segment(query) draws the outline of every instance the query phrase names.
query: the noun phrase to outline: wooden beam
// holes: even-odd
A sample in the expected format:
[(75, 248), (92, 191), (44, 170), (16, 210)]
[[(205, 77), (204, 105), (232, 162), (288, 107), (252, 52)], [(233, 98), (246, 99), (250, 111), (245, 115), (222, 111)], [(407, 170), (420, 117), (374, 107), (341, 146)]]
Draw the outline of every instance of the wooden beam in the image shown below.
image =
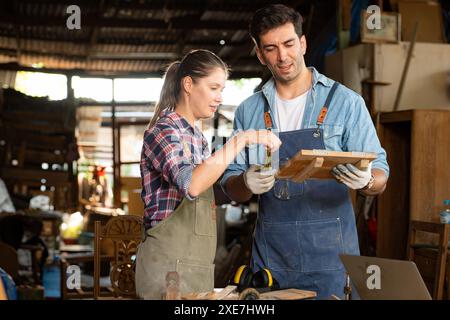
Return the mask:
[(26, 181), (41, 183), (41, 179), (45, 179), (47, 185), (65, 185), (70, 184), (70, 177), (73, 173), (66, 171), (55, 171), (43, 170), (29, 169), (14, 167), (4, 167), (4, 170), (2, 170), (2, 179), (10, 181), (20, 181), (25, 183)]
[[(99, 27), (94, 26), (91, 31), (89, 43), (86, 47), (86, 61), (89, 62), (93, 53), (95, 52), (95, 44), (96, 46), (99, 31)], [(103, 12), (104, 4), (104, 0), (100, 0), (99, 2), (97, 14), (98, 18), (101, 18), (101, 16)]]
[(324, 158), (322, 157), (319, 157), (312, 159), (308, 165), (298, 174), (293, 177), (291, 181), (297, 182), (301, 182), (307, 179), (311, 176), (316, 172), (317, 172), (318, 168), (322, 167), (322, 166), (324, 162)]
[[(249, 27), (247, 21), (233, 21), (203, 20), (195, 19), (197, 15), (192, 15), (180, 17), (176, 17), (171, 20), (170, 28), (168, 23), (161, 19), (148, 19), (102, 18), (98, 19), (95, 15), (90, 14), (86, 16), (81, 17), (81, 27), (116, 28), (151, 29), (160, 29), (164, 30), (175, 29), (183, 30), (190, 29), (221, 30), (245, 30)], [(44, 19), (40, 17), (28, 15), (22, 15), (12, 16), (1, 12), (0, 17), (0, 24), (6, 24), (26, 26), (53, 26), (66, 28), (66, 21), (67, 17), (51, 17)]]
[[(203, 7), (211, 2), (211, 0), (184, 0), (182, 1), (169, 1), (165, 2), (159, 1), (112, 1), (114, 2), (108, 1), (105, 6), (106, 11), (113, 8), (119, 12), (123, 10), (132, 11), (158, 11), (164, 8), (169, 11), (191, 11), (197, 7)], [(214, 5), (210, 10), (215, 12), (219, 11), (227, 11), (236, 13), (243, 12), (250, 14), (254, 12), (259, 6), (251, 1), (241, 2), (236, 5), (226, 0), (221, 0), (217, 1), (214, 1)], [(39, 0), (39, 4), (43, 5), (43, 4), (55, 6), (68, 6), (74, 4), (74, 2), (82, 9), (90, 9), (95, 6), (95, 2), (91, 0), (60, 0)], [(36, 1), (29, 0), (27, 1), (21, 0), (20, 3), (22, 3), (26, 6), (29, 4), (36, 7)], [(298, 0), (293, 2), (301, 3), (305, 0)]]
[[(175, 45), (176, 43), (172, 40), (146, 40), (141, 37), (134, 37), (131, 35), (125, 39), (120, 39), (120, 43), (116, 38), (106, 38), (103, 36), (99, 40), (97, 36), (96, 45), (111, 45), (118, 49), (120, 49), (131, 46), (137, 49), (136, 52), (145, 52), (148, 46), (162, 46)], [(22, 34), (21, 39), (22, 42), (38, 42), (41, 48), (49, 46), (54, 47), (61, 47), (66, 43), (84, 45), (91, 43), (86, 40), (75, 38), (69, 38), (65, 37), (61, 38), (50, 39), (37, 34), (32, 36), (26, 36)], [(187, 46), (211, 47), (210, 46), (222, 47), (219, 43), (218, 39), (211, 39), (191, 40), (187, 39), (184, 44)], [(241, 41), (230, 41), (225, 45), (239, 47), (247, 44), (248, 40), (246, 39)], [(16, 35), (6, 34), (0, 37), (1, 42), (11, 42), (16, 39)], [(5, 46), (4, 50), (11, 50), (11, 53), (17, 49), (7, 48)], [(44, 51), (38, 51), (42, 53)]]
[[(130, 52), (126, 53), (102, 52), (97, 52), (95, 53), (91, 53), (89, 57), (92, 60), (172, 60), (175, 56), (173, 52)], [(74, 60), (78, 60), (81, 62), (85, 62), (86, 57), (86, 53), (62, 53), (42, 51), (30, 50), (20, 50), (21, 53), (25, 55), (32, 55), (45, 56), (56, 57), (64, 59)], [(11, 56), (17, 56), (17, 50), (11, 49), (4, 49), (0, 48), (0, 54), (3, 54)]]
[[(104, 78), (138, 78), (161, 77), (163, 76), (164, 72), (160, 70), (156, 71), (147, 71), (143, 70), (137, 71), (130, 71), (120, 72), (91, 69), (73, 69), (69, 68), (65, 69), (57, 68), (35, 68), (28, 66), (24, 66), (17, 63), (0, 63), (0, 70), (24, 71), (49, 73), (58, 74), (63, 74), (83, 77)], [(264, 73), (264, 68), (258, 65), (256, 60), (254, 63), (244, 58), (233, 64), (227, 63), (233, 67), (232, 72), (230, 75), (230, 79), (250, 78), (262, 77)], [(254, 64), (254, 68), (249, 70), (248, 66)]]

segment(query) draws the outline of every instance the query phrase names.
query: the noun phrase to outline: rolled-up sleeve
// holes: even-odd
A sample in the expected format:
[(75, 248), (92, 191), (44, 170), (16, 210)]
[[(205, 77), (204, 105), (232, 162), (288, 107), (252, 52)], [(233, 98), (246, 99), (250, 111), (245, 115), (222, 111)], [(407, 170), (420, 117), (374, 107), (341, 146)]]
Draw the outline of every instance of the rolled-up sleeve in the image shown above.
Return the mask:
[(160, 172), (164, 180), (174, 185), (181, 194), (189, 199), (194, 199), (187, 193), (192, 180), (192, 174), (194, 166), (189, 157), (185, 154), (179, 134), (175, 129), (169, 126), (162, 126), (160, 127), (154, 127), (150, 130), (146, 131), (144, 135), (144, 152), (149, 164), (154, 169)]
[(345, 151), (353, 151), (372, 152), (377, 154), (377, 158), (372, 163), (372, 168), (377, 168), (383, 170), (389, 177), (389, 169), (386, 152), (382, 147), (377, 135), (375, 127), (362, 97), (359, 96), (354, 99), (350, 114), (347, 120), (348, 125), (345, 130), (343, 138), (344, 140)]
[[(247, 170), (248, 166), (248, 160), (246, 154), (245, 147), (237, 156), (232, 163), (228, 166), (221, 179), (220, 184), (225, 192), (226, 192), (225, 186), (226, 182), (231, 176), (235, 176), (239, 175)], [(242, 118), (243, 112), (242, 114), (243, 104), (236, 109), (235, 116), (233, 124), (233, 132), (231, 137), (244, 130), (242, 122)]]

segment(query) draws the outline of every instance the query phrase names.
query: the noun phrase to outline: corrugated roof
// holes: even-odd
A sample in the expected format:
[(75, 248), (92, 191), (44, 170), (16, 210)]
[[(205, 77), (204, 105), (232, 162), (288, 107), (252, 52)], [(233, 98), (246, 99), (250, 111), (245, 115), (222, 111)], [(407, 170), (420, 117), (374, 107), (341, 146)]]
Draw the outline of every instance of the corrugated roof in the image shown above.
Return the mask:
[[(192, 49), (203, 48), (212, 50), (230, 64), (235, 76), (260, 76), (263, 70), (255, 57), (251, 55), (252, 46), (247, 30), (248, 23), (254, 10), (272, 2), (264, 0), (243, 1), (239, 0), (155, 0), (113, 0), (93, 1), (43, 0), (39, 1), (19, 0), (11, 2), (1, 1), (0, 6), (0, 64), (15, 63), (23, 67), (29, 67), (39, 63), (47, 69), (56, 69), (110, 74), (117, 73), (162, 74), (167, 64)], [(66, 27), (67, 7), (76, 2), (81, 11), (81, 30), (70, 30)], [(309, 1), (289, 1), (292, 6), (309, 5)]]

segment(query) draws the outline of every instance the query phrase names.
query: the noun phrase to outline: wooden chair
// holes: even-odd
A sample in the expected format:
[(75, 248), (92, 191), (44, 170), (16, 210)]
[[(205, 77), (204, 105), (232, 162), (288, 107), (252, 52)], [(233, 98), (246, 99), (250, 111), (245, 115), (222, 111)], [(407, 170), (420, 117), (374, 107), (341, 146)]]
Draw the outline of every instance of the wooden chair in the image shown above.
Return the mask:
[(110, 278), (115, 297), (136, 298), (135, 285), (135, 273), (133, 257), (136, 253), (138, 244), (141, 242), (143, 218), (139, 216), (128, 215), (112, 217), (104, 227), (99, 220), (95, 222), (94, 255), (94, 299), (101, 298), (100, 287), (100, 265), (101, 261), (100, 250), (102, 240), (110, 239), (112, 241), (114, 250), (113, 258), (111, 262)]
[[(410, 220), (409, 229), (408, 252), (408, 259), (411, 261), (415, 261), (425, 281), (429, 278), (433, 280), (433, 299), (442, 300), (443, 298), (446, 273), (446, 264), (448, 270), (447, 299), (450, 299), (450, 257), (448, 254), (448, 246), (450, 230), (450, 224), (444, 224), (440, 223)], [(420, 244), (416, 243), (416, 231), (426, 232), (436, 234), (440, 237), (437, 245)]]

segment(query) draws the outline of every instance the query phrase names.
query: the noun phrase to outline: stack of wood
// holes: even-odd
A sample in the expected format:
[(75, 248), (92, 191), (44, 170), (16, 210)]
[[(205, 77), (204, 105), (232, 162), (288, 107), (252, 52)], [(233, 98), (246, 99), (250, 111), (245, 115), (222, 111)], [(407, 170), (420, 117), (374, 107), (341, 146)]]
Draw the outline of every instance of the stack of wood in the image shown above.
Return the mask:
[(50, 101), (46, 98), (36, 98), (25, 95), (12, 89), (4, 89), (0, 94), (0, 151), (0, 176), (4, 181), (11, 193), (28, 197), (43, 194), (48, 196), (55, 209), (60, 210), (76, 207), (78, 198), (76, 166), (75, 161), (79, 158), (75, 133), (76, 121), (75, 106), (67, 100), (55, 101)]

